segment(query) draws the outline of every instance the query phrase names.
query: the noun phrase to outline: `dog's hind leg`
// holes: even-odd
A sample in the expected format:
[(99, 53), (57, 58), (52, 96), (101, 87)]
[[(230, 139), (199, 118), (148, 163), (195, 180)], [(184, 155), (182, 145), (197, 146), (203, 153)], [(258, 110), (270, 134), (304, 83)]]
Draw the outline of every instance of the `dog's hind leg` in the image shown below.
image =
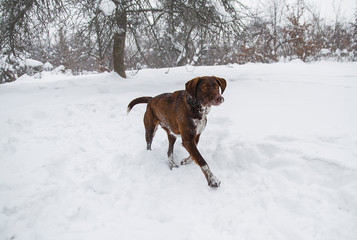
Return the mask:
[(187, 165), (193, 162), (193, 158), (192, 160), (191, 156), (187, 156), (189, 157), (185, 158), (181, 161), (181, 165)]
[(146, 132), (145, 134), (147, 145), (147, 150), (151, 150), (151, 147), (154, 136), (157, 129), (158, 121), (158, 120), (154, 115), (151, 110), (152, 109), (147, 108), (147, 111), (145, 112), (144, 119), (144, 123)]
[(174, 168), (178, 168), (178, 166), (174, 161), (173, 153), (174, 145), (176, 141), (177, 138), (171, 133), (169, 129), (165, 128), (163, 129), (167, 132), (169, 144), (167, 155), (168, 153), (168, 160), (169, 166), (171, 170)]

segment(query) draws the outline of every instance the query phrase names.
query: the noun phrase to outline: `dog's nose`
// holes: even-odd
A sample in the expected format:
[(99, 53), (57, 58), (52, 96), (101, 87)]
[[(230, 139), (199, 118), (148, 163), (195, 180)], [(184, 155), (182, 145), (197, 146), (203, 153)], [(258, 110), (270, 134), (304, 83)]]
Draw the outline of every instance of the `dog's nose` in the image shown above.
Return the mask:
[(219, 103), (223, 103), (224, 102), (224, 98), (220, 95), (219, 94), (216, 98), (216, 102)]

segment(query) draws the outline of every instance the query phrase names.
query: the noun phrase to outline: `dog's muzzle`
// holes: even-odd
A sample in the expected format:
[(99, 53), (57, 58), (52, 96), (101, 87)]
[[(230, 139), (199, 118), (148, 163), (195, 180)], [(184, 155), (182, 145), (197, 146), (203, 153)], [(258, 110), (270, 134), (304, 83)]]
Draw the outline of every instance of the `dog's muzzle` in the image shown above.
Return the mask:
[(217, 94), (213, 100), (212, 105), (218, 106), (219, 105), (224, 102), (224, 98), (219, 94), (218, 96)]

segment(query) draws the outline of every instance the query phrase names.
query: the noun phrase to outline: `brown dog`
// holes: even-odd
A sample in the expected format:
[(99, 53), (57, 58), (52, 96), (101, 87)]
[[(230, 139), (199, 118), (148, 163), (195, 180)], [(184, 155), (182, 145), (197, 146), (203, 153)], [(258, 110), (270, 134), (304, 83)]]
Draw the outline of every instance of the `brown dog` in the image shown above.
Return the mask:
[(182, 139), (182, 143), (191, 156), (181, 161), (182, 165), (190, 163), (193, 159), (200, 167), (205, 176), (210, 187), (218, 187), (221, 183), (212, 173), (206, 162), (198, 150), (197, 146), (200, 136), (206, 125), (207, 121), (206, 117), (209, 112), (212, 105), (216, 106), (221, 104), (224, 100), (220, 93), (219, 88), (223, 94), (227, 84), (225, 79), (216, 77), (199, 77), (189, 81), (185, 84), (186, 90), (178, 91), (171, 93), (166, 93), (153, 97), (143, 97), (137, 98), (131, 101), (128, 106), (128, 114), (134, 105), (141, 103), (148, 103), (144, 118), (144, 123), (146, 131), (147, 150), (151, 150), (151, 146), (154, 135), (159, 123), (167, 133), (169, 142), (168, 154), (170, 170), (174, 167), (178, 167), (175, 163), (173, 157), (173, 152), (174, 144), (176, 140), (176, 136), (180, 135)]

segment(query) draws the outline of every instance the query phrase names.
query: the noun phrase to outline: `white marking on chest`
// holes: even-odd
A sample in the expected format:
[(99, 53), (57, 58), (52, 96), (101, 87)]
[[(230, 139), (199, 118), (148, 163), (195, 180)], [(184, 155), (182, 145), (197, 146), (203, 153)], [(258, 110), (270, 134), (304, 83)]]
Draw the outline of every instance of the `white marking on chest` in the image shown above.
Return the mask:
[(206, 117), (210, 110), (210, 107), (204, 107), (206, 108), (202, 108), (200, 112), (202, 113), (202, 118), (200, 119), (193, 119), (193, 122), (195, 126), (196, 130), (196, 134), (201, 134), (205, 128), (207, 123), (207, 119)]

